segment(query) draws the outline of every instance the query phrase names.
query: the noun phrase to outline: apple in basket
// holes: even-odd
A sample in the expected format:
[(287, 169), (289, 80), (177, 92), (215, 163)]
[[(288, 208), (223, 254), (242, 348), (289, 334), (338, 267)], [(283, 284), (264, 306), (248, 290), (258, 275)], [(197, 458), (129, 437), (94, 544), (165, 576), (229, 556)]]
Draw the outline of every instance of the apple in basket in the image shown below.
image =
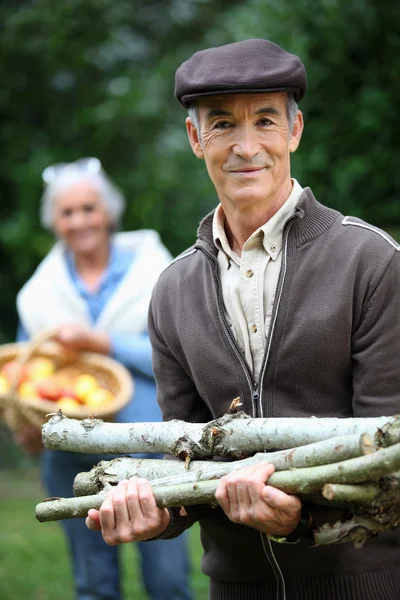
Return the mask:
[(17, 373), (19, 372), (18, 386), (19, 385), (28, 378), (25, 365), (21, 367), (16, 360), (11, 360), (4, 364), (1, 369), (0, 373), (8, 380), (9, 384), (13, 383), (15, 377), (17, 377)]
[(4, 375), (0, 374), (0, 394), (4, 394), (8, 392), (10, 389), (10, 383), (9, 381)]
[(53, 375), (56, 370), (56, 366), (53, 360), (47, 357), (36, 357), (29, 360), (26, 365), (26, 375), (29, 380), (34, 381), (41, 381), (47, 379)]
[(113, 400), (114, 397), (112, 393), (108, 390), (99, 386), (97, 379), (93, 376), (89, 374), (81, 374), (74, 381), (73, 389), (78, 399), (86, 406), (90, 408), (97, 408)]
[(57, 408), (61, 409), (63, 412), (67, 413), (70, 411), (74, 411), (82, 406), (80, 402), (75, 398), (70, 396), (63, 396), (57, 400)]
[(21, 383), (18, 388), (18, 393), (21, 398), (34, 398), (38, 396), (38, 394), (37, 387), (35, 383), (28, 380)]
[(37, 395), (42, 398), (54, 402), (58, 402), (61, 398), (68, 397), (72, 398), (75, 400), (77, 400), (75, 393), (71, 390), (67, 389), (62, 385), (55, 379), (49, 378), (49, 379), (36, 382), (32, 382), (36, 384)]

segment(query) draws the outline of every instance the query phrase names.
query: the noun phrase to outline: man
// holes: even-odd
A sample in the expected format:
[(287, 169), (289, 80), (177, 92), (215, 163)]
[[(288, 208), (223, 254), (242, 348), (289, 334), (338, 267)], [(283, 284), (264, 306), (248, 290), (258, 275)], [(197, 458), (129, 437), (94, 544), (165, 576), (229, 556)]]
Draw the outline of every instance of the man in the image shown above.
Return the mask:
[[(240, 396), (243, 410), (255, 417), (311, 416), (340, 417), (390, 415), (399, 411), (400, 295), (397, 288), (400, 275), (400, 248), (388, 235), (358, 219), (346, 217), (318, 203), (309, 188), (304, 189), (290, 175), (290, 154), (298, 148), (303, 129), (303, 117), (296, 104), (306, 94), (306, 72), (300, 59), (266, 40), (250, 40), (197, 52), (176, 71), (176, 97), (190, 112), (186, 122), (190, 144), (196, 156), (204, 160), (221, 204), (201, 222), (196, 243), (162, 273), (153, 293), (149, 321), (159, 401), (166, 421), (174, 418), (203, 423), (226, 413), (233, 398)], [(88, 527), (101, 528), (106, 541), (111, 544), (157, 537), (173, 537), (199, 519), (204, 550), (202, 569), (210, 578), (211, 600), (334, 600), (383, 600), (400, 597), (400, 549), (390, 533), (369, 541), (361, 551), (348, 544), (313, 549), (312, 530), (337, 518), (336, 510), (302, 505), (300, 500), (265, 484), (274, 469), (269, 464), (240, 470), (223, 478), (216, 495), (220, 508), (186, 507), (187, 514), (156, 508), (149, 483), (141, 479), (122, 483), (108, 497), (100, 511), (89, 511)], [(286, 538), (286, 543), (275, 543), (275, 536)]]

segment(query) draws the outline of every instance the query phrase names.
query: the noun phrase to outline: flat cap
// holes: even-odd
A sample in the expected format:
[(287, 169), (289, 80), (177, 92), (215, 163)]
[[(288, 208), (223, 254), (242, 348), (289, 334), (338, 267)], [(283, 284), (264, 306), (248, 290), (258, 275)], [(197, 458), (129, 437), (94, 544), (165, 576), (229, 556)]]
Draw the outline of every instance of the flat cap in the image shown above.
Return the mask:
[(271, 41), (260, 39), (251, 39), (199, 51), (181, 65), (176, 72), (175, 85), (175, 96), (184, 107), (188, 108), (193, 100), (207, 96), (224, 94), (289, 92), (293, 94), (297, 103), (303, 98), (307, 88), (307, 81), (305, 67), (299, 57), (286, 51)]

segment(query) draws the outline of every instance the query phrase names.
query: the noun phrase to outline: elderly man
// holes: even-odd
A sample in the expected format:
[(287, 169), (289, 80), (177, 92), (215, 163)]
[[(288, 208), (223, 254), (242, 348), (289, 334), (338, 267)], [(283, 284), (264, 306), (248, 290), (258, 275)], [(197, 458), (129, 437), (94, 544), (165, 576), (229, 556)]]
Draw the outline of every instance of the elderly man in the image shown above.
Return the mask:
[[(176, 71), (176, 97), (189, 112), (186, 122), (190, 144), (196, 157), (203, 159), (218, 196), (219, 206), (201, 222), (196, 243), (162, 273), (153, 293), (149, 322), (159, 401), (166, 421), (174, 418), (203, 423), (226, 413), (233, 398), (240, 396), (243, 410), (255, 417), (311, 416), (340, 417), (389, 415), (399, 412), (400, 371), (397, 363), (400, 352), (400, 248), (387, 234), (356, 218), (347, 217), (318, 203), (309, 188), (303, 188), (290, 175), (290, 153), (298, 149), (303, 129), (303, 119), (297, 105), (306, 92), (306, 72), (300, 59), (266, 40), (249, 40), (197, 52)], [(100, 529), (109, 544), (175, 536), (196, 521), (200, 522), (204, 554), (201, 567), (210, 578), (210, 597), (214, 600), (383, 600), (400, 597), (400, 550), (391, 534), (379, 535), (360, 550), (348, 544), (313, 549), (312, 530), (337, 517), (333, 510), (309, 505), (266, 484), (274, 468), (269, 465), (246, 468), (224, 477), (216, 493), (220, 508), (187, 507), (186, 512), (156, 508), (149, 483), (141, 479), (122, 483), (108, 496), (100, 511), (89, 511), (87, 526)], [(275, 543), (273, 536), (285, 537), (287, 543)]]

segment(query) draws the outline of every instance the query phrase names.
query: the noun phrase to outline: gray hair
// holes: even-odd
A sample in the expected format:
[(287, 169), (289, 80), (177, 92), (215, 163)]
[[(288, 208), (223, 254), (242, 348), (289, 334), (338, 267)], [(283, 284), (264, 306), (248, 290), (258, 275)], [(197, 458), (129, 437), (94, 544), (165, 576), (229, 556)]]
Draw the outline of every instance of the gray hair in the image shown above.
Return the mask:
[[(286, 113), (288, 121), (289, 128), (289, 132), (292, 133), (294, 125), (296, 115), (298, 110), (298, 106), (292, 93), (287, 93), (286, 109)], [(200, 129), (199, 112), (196, 103), (193, 103), (188, 110), (188, 114), (197, 131), (200, 139)]]
[(88, 159), (81, 159), (75, 162), (58, 164), (46, 168), (43, 172), (42, 176), (45, 186), (41, 201), (40, 216), (42, 226), (47, 229), (52, 230), (54, 222), (55, 211), (54, 210), (57, 199), (57, 197), (71, 186), (84, 181), (90, 183), (98, 193), (101, 201), (105, 207), (111, 218), (113, 230), (117, 228), (125, 207), (125, 199), (122, 193), (115, 184), (112, 183), (101, 167), (100, 160), (93, 158)]

